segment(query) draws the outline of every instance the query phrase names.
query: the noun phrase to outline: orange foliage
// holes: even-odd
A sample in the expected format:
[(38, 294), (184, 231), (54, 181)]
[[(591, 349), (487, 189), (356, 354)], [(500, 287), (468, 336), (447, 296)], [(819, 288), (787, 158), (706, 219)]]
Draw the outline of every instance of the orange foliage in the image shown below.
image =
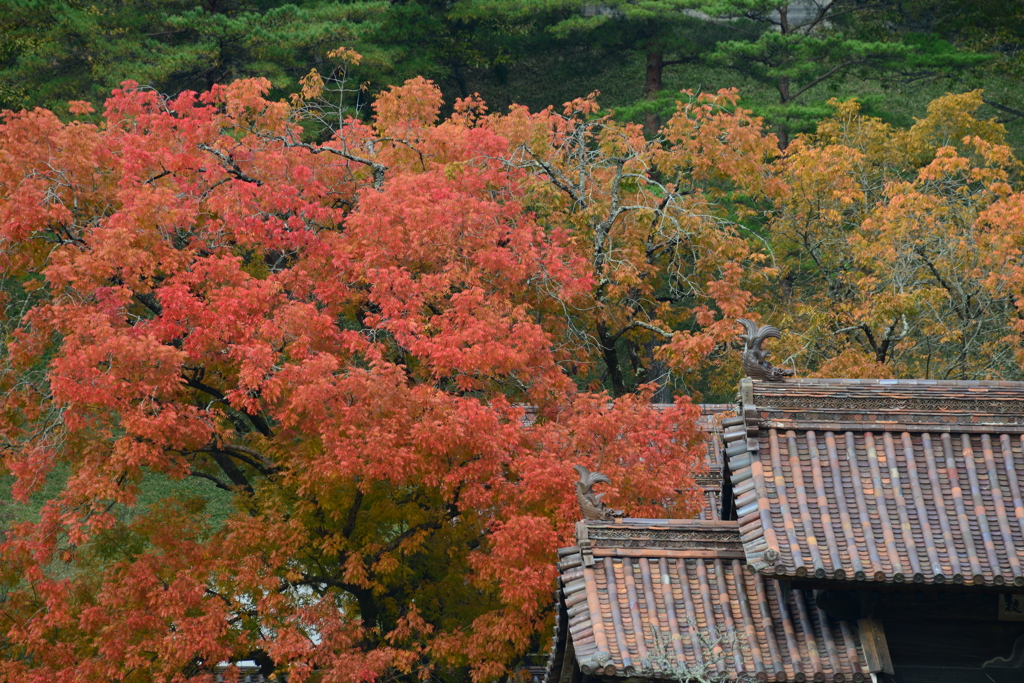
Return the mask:
[[(0, 545), (2, 680), (28, 681), (211, 681), (211, 666), (261, 653), (292, 681), (369, 681), (388, 676), (447, 676), (468, 668), (476, 681), (496, 678), (547, 628), (555, 547), (568, 541), (576, 517), (570, 465), (580, 463), (611, 475), (610, 501), (636, 515), (688, 514), (694, 506), (692, 478), (703, 459), (694, 406), (685, 397), (660, 410), (651, 406), (658, 366), (697, 373), (734, 333), (732, 319), (746, 311), (767, 274), (720, 200), (730, 196), (761, 197), (776, 186), (767, 166), (776, 147), (747, 111), (728, 112), (734, 93), (694, 98), (668, 123), (665, 143), (645, 141), (641, 129), (596, 117), (593, 99), (571, 103), (564, 112), (488, 114), (481, 101), (462, 101), (451, 119), (439, 121), (440, 94), (434, 84), (418, 78), (381, 96), (372, 125), (349, 119), (324, 143), (308, 143), (294, 119), (322, 89), (312, 76), (298, 102), (268, 102), (266, 80), (252, 80), (168, 99), (129, 83), (107, 102), (103, 124), (63, 123), (46, 110), (6, 114), (0, 133), (0, 262), (7, 285), (7, 354), (0, 374), (2, 466), (17, 477), (15, 496), (24, 501), (56, 467), (67, 479), (36, 522), (11, 525)], [(224, 524), (210, 524), (201, 499), (179, 496), (146, 508), (134, 507), (145, 475), (200, 479), (232, 496), (235, 511)], [(583, 391), (605, 371), (616, 396)]]

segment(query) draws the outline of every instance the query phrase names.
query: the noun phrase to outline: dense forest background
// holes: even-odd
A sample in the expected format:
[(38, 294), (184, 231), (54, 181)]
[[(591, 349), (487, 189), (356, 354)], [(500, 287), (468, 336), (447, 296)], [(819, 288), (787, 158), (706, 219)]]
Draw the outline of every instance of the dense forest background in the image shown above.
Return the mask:
[(325, 69), (328, 52), (344, 44), (365, 56), (352, 76), (364, 86), (363, 99), (352, 103), (364, 117), (373, 94), (418, 74), (440, 83), (448, 103), (476, 92), (496, 110), (517, 102), (538, 109), (600, 90), (602, 104), (622, 119), (644, 120), (651, 134), (673, 109), (676, 94), (683, 89), (712, 92), (724, 87), (739, 87), (745, 106), (766, 117), (785, 142), (791, 134), (808, 131), (829, 113), (827, 100), (857, 98), (866, 112), (898, 126), (909, 126), (933, 99), (945, 93), (984, 89), (985, 105), (978, 116), (996, 117), (1007, 126), (1008, 139), (1018, 150), (1024, 142), (1024, 6), (1013, 0), (799, 0), (789, 3), (772, 0), (378, 0), (5, 0), (0, 25), (0, 107), (14, 109), (39, 106), (66, 113), (69, 100), (87, 100), (99, 105), (120, 82), (129, 78), (169, 95), (253, 76), (269, 77), (280, 97), (298, 89), (298, 80), (312, 68)]

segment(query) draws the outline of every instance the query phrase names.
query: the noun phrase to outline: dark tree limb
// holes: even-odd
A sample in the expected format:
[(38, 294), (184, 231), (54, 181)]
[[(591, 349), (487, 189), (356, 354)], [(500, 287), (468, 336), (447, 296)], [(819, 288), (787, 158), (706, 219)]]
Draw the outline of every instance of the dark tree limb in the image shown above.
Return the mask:
[(162, 306), (152, 292), (148, 293), (136, 293), (133, 295), (136, 300), (155, 315), (158, 316), (162, 315)]
[(373, 186), (377, 191), (382, 190), (385, 179), (385, 174), (387, 170), (386, 166), (370, 159), (353, 154), (345, 149), (341, 149), (325, 145), (318, 146), (307, 143), (284, 140), (281, 140), (286, 147), (298, 147), (306, 150), (313, 154), (330, 153), (341, 157), (347, 160), (370, 167), (373, 177)]
[(271, 460), (257, 450), (245, 446), (234, 444), (220, 444), (219, 449), (226, 451), (234, 457), (244, 462), (267, 476), (278, 473), (278, 469)]
[(361, 507), (364, 495), (357, 483), (353, 502), (348, 511), (345, 524), (342, 529), (342, 534), (346, 539), (350, 538), (355, 528), (358, 514)]
[(224, 451), (212, 449), (209, 452), (217, 464), (226, 475), (235, 487), (239, 487), (251, 494), (254, 492), (250, 482), (244, 474)]
[(262, 186), (262, 181), (248, 176), (238, 165), (232, 156), (224, 153), (204, 143), (200, 143), (196, 146), (202, 150), (209, 152), (218, 159), (226, 172), (231, 176), (244, 182), (255, 184), (257, 186)]
[[(183, 375), (182, 377), (186, 385), (203, 392), (211, 396), (226, 405), (229, 405), (225, 394), (218, 389), (202, 382), (200, 374), (196, 373), (191, 376)], [(269, 438), (273, 437), (274, 433), (265, 419), (260, 414), (253, 414), (243, 411), (238, 411), (240, 415), (244, 415), (257, 430), (264, 436)]]
[(190, 471), (189, 475), (192, 476), (208, 480), (214, 483), (216, 487), (222, 490), (232, 492), (233, 490), (231, 486), (223, 482), (219, 479), (209, 474), (196, 471)]
[(436, 530), (441, 528), (441, 522), (437, 521), (433, 521), (414, 526), (401, 533), (372, 556), (374, 561), (378, 560), (385, 554), (395, 550), (406, 540), (421, 531), (430, 530)]
[(1024, 118), (1024, 111), (1019, 110), (999, 103), (983, 96), (982, 101), (986, 104), (994, 108), (1014, 116), (1014, 118)]

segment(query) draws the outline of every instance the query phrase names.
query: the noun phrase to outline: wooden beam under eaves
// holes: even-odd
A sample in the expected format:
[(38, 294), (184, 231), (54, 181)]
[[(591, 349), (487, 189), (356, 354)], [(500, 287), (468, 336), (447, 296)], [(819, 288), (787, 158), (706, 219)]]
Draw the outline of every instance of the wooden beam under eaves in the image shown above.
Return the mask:
[(876, 673), (894, 674), (894, 671), (881, 621), (873, 617), (862, 619), (858, 621), (861, 642), (869, 672)]

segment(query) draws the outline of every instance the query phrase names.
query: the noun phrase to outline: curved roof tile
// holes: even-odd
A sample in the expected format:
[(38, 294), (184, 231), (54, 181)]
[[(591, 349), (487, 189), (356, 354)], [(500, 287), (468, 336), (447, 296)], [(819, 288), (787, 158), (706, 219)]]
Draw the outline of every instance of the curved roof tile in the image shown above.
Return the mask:
[(697, 673), (733, 680), (786, 681), (796, 680), (859, 681), (869, 679), (856, 623), (833, 622), (816, 605), (812, 592), (788, 588), (774, 579), (746, 571), (736, 523), (687, 520), (626, 520), (622, 523), (581, 522), (577, 528), (578, 546), (561, 550), (560, 615), (555, 638), (566, 646), (552, 650), (547, 679), (550, 683), (565, 679), (562, 673), (575, 657), (582, 673), (589, 675), (687, 680)]
[(742, 417), (724, 421), (723, 439), (744, 548), (750, 564), (763, 574), (843, 580), (998, 586), (1024, 583), (1024, 383), (900, 380), (793, 380), (770, 382), (741, 381)]

